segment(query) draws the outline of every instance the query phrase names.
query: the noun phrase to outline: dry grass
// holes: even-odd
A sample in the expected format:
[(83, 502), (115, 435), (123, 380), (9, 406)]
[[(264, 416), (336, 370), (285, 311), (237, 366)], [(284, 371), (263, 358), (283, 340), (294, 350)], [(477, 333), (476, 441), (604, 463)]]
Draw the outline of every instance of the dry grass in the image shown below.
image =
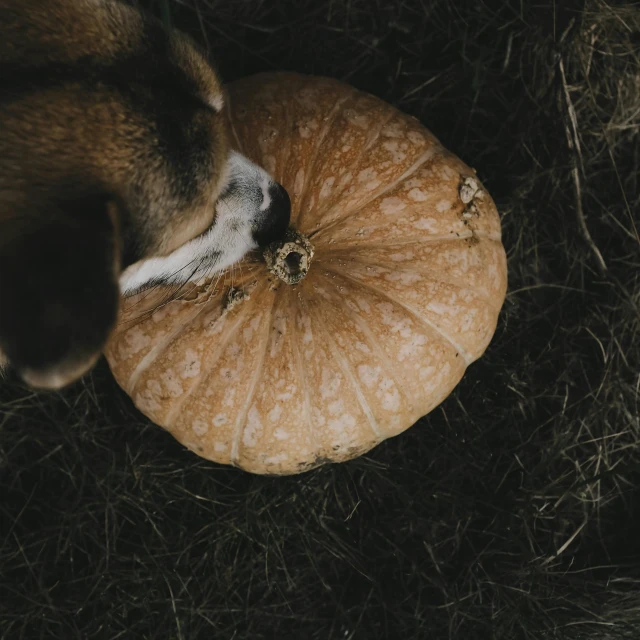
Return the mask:
[(137, 414), (102, 364), (91, 377), (62, 394), (33, 394), (14, 381), (0, 386), (0, 638), (297, 639), (562, 639), (615, 640), (640, 637), (640, 196), (640, 8), (633, 2), (557, 2), (412, 0), (184, 1), (154, 8), (210, 46), (227, 80), (264, 69), (289, 69), (343, 78), (417, 116), (452, 150), (475, 167), (500, 206), (509, 258), (510, 289), (497, 334), (485, 357), (473, 365), (453, 395), (414, 428), (356, 461), (281, 480), (256, 477), (199, 460)]

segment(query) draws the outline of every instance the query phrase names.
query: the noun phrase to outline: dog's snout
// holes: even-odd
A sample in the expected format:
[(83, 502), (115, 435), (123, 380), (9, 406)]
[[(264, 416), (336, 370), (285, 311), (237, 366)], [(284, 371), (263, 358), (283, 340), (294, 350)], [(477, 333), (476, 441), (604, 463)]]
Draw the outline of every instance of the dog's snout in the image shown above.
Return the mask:
[(258, 221), (257, 226), (253, 233), (254, 239), (260, 248), (264, 248), (273, 242), (283, 238), (289, 225), (291, 212), (291, 204), (289, 196), (286, 190), (279, 183), (273, 182), (269, 185), (268, 192), (268, 197), (264, 201), (268, 203)]

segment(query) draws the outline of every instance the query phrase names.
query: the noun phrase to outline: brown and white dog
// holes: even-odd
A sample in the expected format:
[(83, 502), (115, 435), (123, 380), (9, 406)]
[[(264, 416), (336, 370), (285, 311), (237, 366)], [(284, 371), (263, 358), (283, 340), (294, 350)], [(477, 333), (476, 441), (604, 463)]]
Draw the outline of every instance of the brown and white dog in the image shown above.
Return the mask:
[(166, 31), (160, 22), (117, 0), (0, 0), (0, 364), (9, 363), (30, 386), (58, 389), (86, 373), (97, 360), (115, 322), (120, 294), (157, 281), (184, 281), (233, 264), (248, 251), (268, 244), (283, 234), (289, 222), (289, 200), (286, 192), (261, 169), (229, 149), (222, 111), (225, 98), (220, 79), (202, 51), (182, 33)]

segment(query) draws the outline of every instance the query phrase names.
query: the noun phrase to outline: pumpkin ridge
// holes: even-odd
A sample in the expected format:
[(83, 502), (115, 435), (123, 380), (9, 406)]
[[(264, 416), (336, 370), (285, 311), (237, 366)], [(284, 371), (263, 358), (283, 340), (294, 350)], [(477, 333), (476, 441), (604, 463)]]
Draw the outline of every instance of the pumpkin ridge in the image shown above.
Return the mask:
[[(375, 418), (373, 413), (355, 376), (352, 372), (348, 363), (341, 353), (339, 348), (330, 332), (326, 328), (326, 323), (318, 323), (319, 330), (324, 333), (329, 350), (332, 354), (341, 369), (351, 384), (360, 405), (378, 442), (384, 439), (380, 426)], [(318, 316), (323, 317), (327, 314), (322, 312), (320, 305), (315, 305), (319, 311)]]
[[(337, 243), (330, 245), (325, 245), (321, 239), (316, 238), (319, 248), (317, 254), (316, 260), (329, 256), (336, 255), (357, 249), (376, 249), (380, 247), (391, 247), (407, 245), (414, 245), (419, 242), (426, 244), (433, 242), (456, 242), (460, 240), (468, 240), (476, 235), (474, 231), (470, 231), (462, 233), (457, 233), (453, 231), (446, 234), (441, 233), (430, 236), (426, 236), (423, 238), (416, 236), (402, 240), (395, 240), (392, 242), (386, 242), (379, 240), (369, 243), (366, 238), (358, 239), (357, 245)], [(388, 223), (368, 227), (368, 229), (380, 229), (386, 227)]]
[(377, 289), (369, 283), (360, 280), (354, 277), (323, 264), (323, 269), (340, 275), (346, 279), (350, 280), (365, 288), (372, 290), (378, 295), (386, 298), (390, 301), (402, 307), (421, 323), (425, 325), (438, 334), (453, 347), (460, 354), (467, 365), (471, 364), (474, 360), (468, 352), (459, 345), (441, 329), (410, 306), (402, 302), (387, 292), (382, 290)]
[[(493, 297), (474, 288), (470, 288), (468, 284), (457, 278), (447, 278), (443, 277), (438, 274), (437, 277), (431, 277), (432, 270), (422, 271), (418, 269), (404, 268), (397, 263), (387, 261), (378, 258), (369, 260), (365, 257), (355, 256), (351, 256), (347, 259), (351, 262), (355, 262), (361, 265), (376, 266), (380, 266), (394, 272), (415, 273), (426, 276), (434, 282), (448, 284), (457, 288), (469, 291), (485, 302), (491, 308), (496, 307), (496, 301)], [(498, 310), (503, 306), (500, 302)]]
[[(411, 245), (416, 243), (417, 241), (425, 243), (429, 242), (454, 241), (469, 239), (474, 237), (486, 239), (495, 242), (502, 243), (502, 237), (500, 233), (490, 232), (483, 230), (471, 230), (462, 233), (451, 231), (448, 235), (436, 234), (419, 238), (413, 237), (400, 240), (394, 240), (388, 243), (381, 241), (376, 241), (373, 243), (369, 243), (364, 239), (360, 239), (357, 245), (359, 247), (373, 248), (381, 246)], [(317, 246), (317, 255), (327, 255), (352, 249), (353, 245), (342, 245), (338, 244), (331, 246), (325, 246), (321, 239), (316, 238)], [(371, 226), (370, 229), (376, 230), (385, 227), (388, 223)], [(319, 228), (318, 233), (323, 230)]]
[(324, 128), (318, 135), (316, 139), (316, 145), (313, 151), (313, 159), (309, 166), (305, 176), (300, 195), (299, 201), (300, 203), (299, 210), (295, 212), (291, 211), (291, 221), (296, 224), (296, 227), (302, 231), (302, 217), (309, 208), (305, 206), (308, 198), (308, 191), (310, 182), (310, 178), (314, 173), (317, 162), (318, 152), (340, 111), (344, 104), (357, 96), (356, 92), (352, 90), (350, 95), (346, 96), (340, 100), (338, 100), (327, 116)]
[[(370, 137), (364, 145), (349, 167), (344, 167), (348, 170), (356, 168), (364, 155), (379, 138), (382, 130), (396, 115), (393, 110), (389, 110), (388, 116), (381, 120), (378, 127), (374, 128), (370, 134)], [(326, 207), (320, 207), (321, 203), (319, 201), (317, 208), (313, 213), (321, 218), (329, 209)], [(349, 185), (345, 185), (339, 195), (338, 193), (331, 194), (335, 198), (339, 198), (342, 193), (347, 189)], [(300, 221), (302, 219), (303, 211), (299, 219)], [(314, 169), (316, 168), (314, 164)]]
[(273, 296), (270, 307), (265, 315), (265, 318), (261, 324), (261, 329), (266, 323), (266, 331), (264, 331), (262, 354), (249, 388), (247, 394), (246, 400), (241, 410), (238, 415), (234, 429), (233, 440), (230, 455), (230, 463), (237, 466), (239, 459), (239, 452), (240, 440), (246, 427), (246, 420), (256, 393), (259, 381), (264, 372), (263, 370), (270, 339), (270, 328), (273, 320), (276, 298), (277, 297)]
[[(236, 322), (231, 324), (229, 328), (224, 332), (205, 369), (201, 371), (192, 385), (180, 400), (176, 404), (167, 415), (164, 421), (167, 425), (175, 423), (175, 418), (180, 412), (186, 403), (208, 378), (228, 343), (229, 339), (233, 336), (244, 319), (246, 313), (243, 309), (238, 315)], [(216, 323), (225, 316), (224, 311), (215, 321)]]
[[(418, 242), (424, 243), (452, 241), (453, 242), (472, 238), (477, 232), (468, 231), (463, 234), (452, 232), (448, 234), (440, 234), (423, 237), (413, 237), (402, 240), (395, 240), (389, 243), (382, 241), (376, 241), (373, 243), (367, 243), (365, 239), (359, 239), (357, 246), (359, 248), (374, 249), (378, 247), (383, 247), (409, 245), (414, 245)], [(317, 259), (328, 256), (350, 251), (355, 247), (352, 245), (341, 245), (337, 243), (334, 245), (324, 245), (320, 239), (318, 242)], [(369, 227), (371, 229), (376, 229), (383, 228), (389, 224), (386, 223)]]
[(309, 239), (313, 239), (318, 233), (332, 228), (337, 224), (350, 217), (356, 211), (365, 209), (376, 199), (394, 189), (417, 171), (420, 167), (439, 153), (442, 154), (443, 148), (438, 142), (434, 142), (410, 167), (397, 178), (384, 186), (374, 191), (370, 197), (365, 201), (350, 209), (343, 210), (340, 217), (316, 229), (308, 235)]
[[(291, 342), (293, 350), (295, 354), (296, 366), (301, 387), (303, 389), (305, 422), (307, 423), (311, 440), (316, 444), (315, 450), (319, 450), (319, 443), (314, 429), (312, 420), (311, 401), (309, 394), (309, 390), (306, 373), (299, 344), (297, 338), (299, 334), (294, 317), (291, 324), (291, 331), (292, 335)], [(308, 306), (306, 302), (303, 298), (301, 292), (298, 292), (299, 298), (299, 306), (306, 309)], [(287, 289), (287, 295), (293, 295), (293, 291)]]

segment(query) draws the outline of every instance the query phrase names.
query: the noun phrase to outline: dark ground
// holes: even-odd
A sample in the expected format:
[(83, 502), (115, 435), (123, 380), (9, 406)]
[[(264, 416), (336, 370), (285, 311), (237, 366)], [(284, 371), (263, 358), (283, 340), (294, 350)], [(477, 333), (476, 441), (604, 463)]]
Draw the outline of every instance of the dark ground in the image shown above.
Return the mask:
[(599, 639), (640, 638), (640, 189), (640, 6), (631, 2), (375, 0), (189, 0), (168, 5), (171, 20), (211, 46), (226, 80), (268, 69), (288, 69), (343, 78), (419, 117), (451, 150), (477, 169), (501, 211), (510, 272), (510, 290), (493, 343), (442, 406), (405, 433), (356, 461), (281, 480), (257, 477), (200, 460), (138, 414), (101, 364), (93, 375), (62, 394), (34, 394), (12, 379), (0, 386), (0, 638), (295, 639)]

